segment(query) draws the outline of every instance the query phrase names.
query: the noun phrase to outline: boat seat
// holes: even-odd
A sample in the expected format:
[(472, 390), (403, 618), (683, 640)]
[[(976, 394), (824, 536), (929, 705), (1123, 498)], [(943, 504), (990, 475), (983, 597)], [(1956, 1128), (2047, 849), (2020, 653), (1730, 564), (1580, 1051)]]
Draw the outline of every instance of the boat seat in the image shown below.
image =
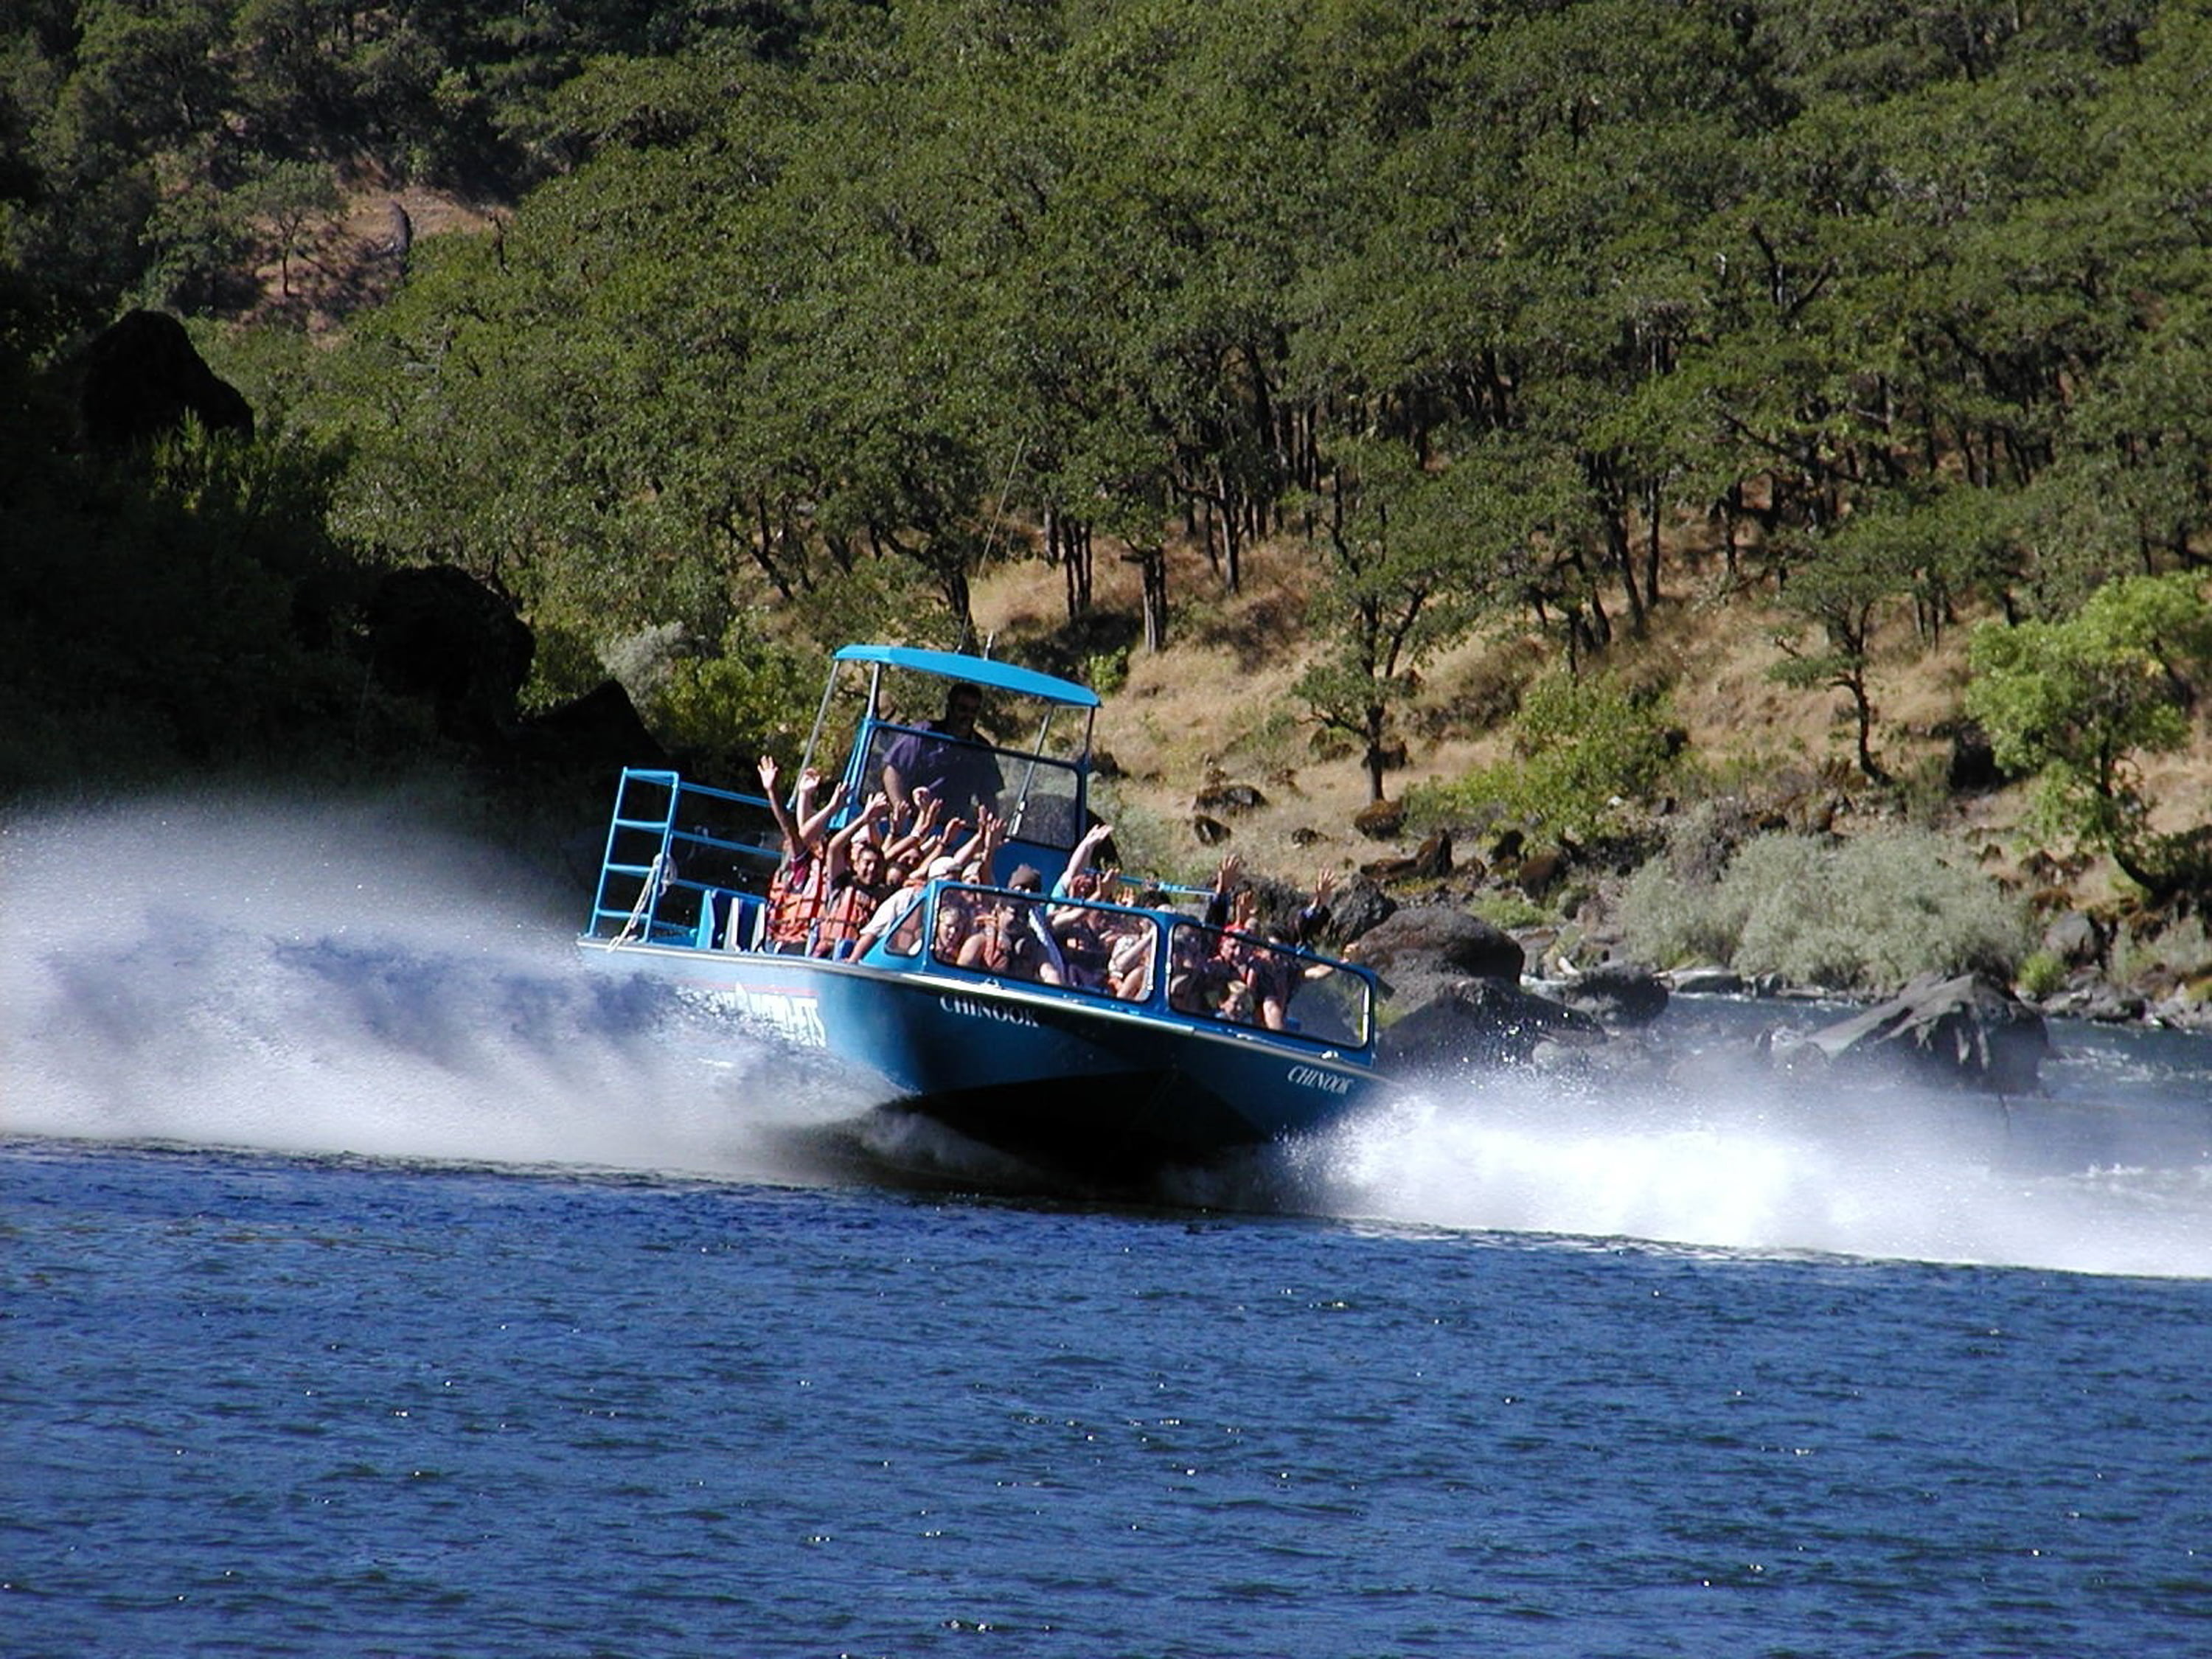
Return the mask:
[(748, 950), (757, 947), (763, 911), (763, 902), (757, 896), (741, 891), (711, 888), (702, 896), (700, 921), (695, 945), (699, 949)]

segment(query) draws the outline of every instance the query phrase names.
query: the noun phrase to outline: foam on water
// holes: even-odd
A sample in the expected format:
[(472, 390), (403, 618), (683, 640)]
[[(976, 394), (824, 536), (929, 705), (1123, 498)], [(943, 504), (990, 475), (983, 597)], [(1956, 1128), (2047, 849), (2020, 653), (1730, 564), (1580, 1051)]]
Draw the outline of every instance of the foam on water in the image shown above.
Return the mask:
[(503, 1164), (569, 1164), (764, 1178), (792, 1176), (792, 1135), (854, 1109), (849, 1091), (766, 1043), (708, 1043), (696, 1008), (653, 983), (583, 972), (541, 876), (460, 841), (422, 833), (403, 803), (278, 809), (231, 800), (18, 819), (0, 843), (0, 994), (7, 1058), (0, 1126), (13, 1133)]
[[(291, 806), (209, 800), (20, 817), (0, 827), (0, 1131), (13, 1134), (528, 1165), (567, 1164), (805, 1182), (887, 1172), (933, 1184), (1019, 1187), (1020, 1173), (917, 1120), (871, 1115), (868, 1090), (771, 1041), (743, 1042), (676, 993), (581, 969), (569, 943), (580, 898), (471, 843), (424, 834), (405, 802)], [(1795, 1097), (1771, 1076), (1718, 1072), (1695, 1087), (1652, 1082), (1638, 1093), (1522, 1073), (1414, 1091), (1320, 1141), (1231, 1170), (1170, 1181), (1167, 1200), (1327, 1214), (1402, 1225), (1643, 1240), (1736, 1251), (1820, 1252), (2143, 1274), (2212, 1276), (2212, 1132), (2189, 1082), (2122, 1106), (1893, 1097), (1841, 1103)]]
[(1735, 1099), (1597, 1098), (1534, 1078), (1511, 1078), (1411, 1095), (1389, 1111), (1348, 1126), (1310, 1156), (1326, 1169), (1326, 1203), (1333, 1212), (1434, 1226), (1632, 1239), (1742, 1251), (1836, 1254), (2161, 1276), (2212, 1277), (2212, 1168), (2202, 1145), (2162, 1165), (2054, 1164), (2046, 1156), (2042, 1104), (1896, 1094), (1850, 1110), (1818, 1099), (1795, 1100), (1772, 1079)]

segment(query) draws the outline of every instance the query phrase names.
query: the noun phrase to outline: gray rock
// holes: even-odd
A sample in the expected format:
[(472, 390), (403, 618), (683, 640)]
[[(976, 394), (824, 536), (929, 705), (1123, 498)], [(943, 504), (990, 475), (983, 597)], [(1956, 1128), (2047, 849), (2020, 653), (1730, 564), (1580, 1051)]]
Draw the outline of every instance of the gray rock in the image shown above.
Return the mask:
[(1661, 976), (1676, 994), (1692, 995), (1733, 995), (1743, 994), (1747, 987), (1742, 977), (1729, 969), (1705, 966), (1673, 969)]
[(1417, 1005), (1435, 998), (1455, 980), (1492, 979), (1517, 986), (1527, 960), (1522, 946), (1506, 933), (1478, 917), (1445, 904), (1424, 903), (1402, 907), (1361, 936), (1352, 955), (1385, 981), (1386, 995), (1401, 1003)]
[(1365, 937), (1397, 911), (1398, 902), (1381, 886), (1364, 878), (1352, 881), (1334, 900), (1330, 935), (1342, 945)]
[(1958, 1084), (2001, 1093), (2032, 1093), (2039, 1085), (2038, 1067), (2051, 1047), (2042, 1016), (1985, 976), (1969, 975), (1948, 979), (1929, 974), (1909, 983), (1897, 997), (1852, 1017), (1802, 1036), (1776, 1034), (1767, 1044), (1773, 1062), (1791, 1069), (1819, 1068), (1838, 1073), (1889, 1072), (1923, 1081)]
[(2105, 929), (2092, 917), (2077, 910), (2057, 917), (2044, 932), (2042, 946), (2069, 968), (2094, 966), (2103, 960), (2108, 940)]
[(2039, 1006), (2046, 1016), (2077, 1018), (2101, 1024), (2128, 1024), (2141, 1021), (2148, 1011), (2148, 1000), (2136, 993), (2123, 991), (2094, 975), (2084, 972), (2071, 976), (2066, 987), (2041, 1000)]
[(1559, 994), (1565, 1005), (1588, 1014), (1608, 1027), (1650, 1024), (1663, 1013), (1670, 999), (1667, 985), (1652, 971), (1625, 963), (1608, 962), (1596, 964), (1565, 985)]
[(1378, 1047), (1378, 1065), (1407, 1077), (1447, 1075), (1472, 1067), (1525, 1063), (1545, 1044), (1602, 1042), (1604, 1030), (1592, 1017), (1496, 979), (1462, 979), (1452, 982), (1382, 1033)]

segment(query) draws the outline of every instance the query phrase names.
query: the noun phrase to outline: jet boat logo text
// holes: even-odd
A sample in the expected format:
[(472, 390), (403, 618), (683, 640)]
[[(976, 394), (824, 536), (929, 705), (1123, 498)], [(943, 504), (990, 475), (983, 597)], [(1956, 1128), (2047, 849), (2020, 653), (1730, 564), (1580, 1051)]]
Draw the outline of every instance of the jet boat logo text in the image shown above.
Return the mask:
[(1338, 1095), (1349, 1095), (1352, 1080), (1348, 1077), (1325, 1072), (1311, 1066), (1301, 1065), (1291, 1067), (1287, 1074), (1288, 1080), (1297, 1085), (1316, 1089)]
[(1025, 1010), (1000, 1007), (966, 998), (946, 995), (939, 997), (940, 1006), (947, 1012), (970, 1018), (983, 1018), (1006, 1024), (1036, 1028), (1040, 1023)]

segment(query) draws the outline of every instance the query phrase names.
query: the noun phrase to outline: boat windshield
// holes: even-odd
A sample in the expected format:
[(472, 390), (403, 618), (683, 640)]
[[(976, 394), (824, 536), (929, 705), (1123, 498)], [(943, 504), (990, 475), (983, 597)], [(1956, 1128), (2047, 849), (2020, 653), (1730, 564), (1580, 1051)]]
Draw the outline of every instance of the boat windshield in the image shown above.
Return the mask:
[(1365, 975), (1289, 945), (1271, 943), (1249, 933), (1182, 921), (1170, 928), (1167, 998), (1170, 1008), (1185, 1015), (1299, 1036), (1310, 1040), (1355, 1048), (1365, 1046), (1370, 1031), (1372, 989)]
[(948, 886), (939, 890), (931, 942), (933, 957), (941, 965), (1101, 995), (1127, 1002), (1144, 1002), (1152, 996), (1159, 924), (1152, 914), (1126, 908), (970, 887)]
[(984, 742), (962, 742), (927, 728), (878, 722), (870, 725), (868, 751), (856, 775), (872, 784), (895, 766), (908, 773), (926, 766), (926, 776), (905, 776), (905, 784), (923, 781), (947, 799), (947, 813), (974, 825), (977, 808), (987, 806), (1006, 823), (1007, 838), (1067, 850), (1082, 836), (1083, 778), (1077, 765)]

